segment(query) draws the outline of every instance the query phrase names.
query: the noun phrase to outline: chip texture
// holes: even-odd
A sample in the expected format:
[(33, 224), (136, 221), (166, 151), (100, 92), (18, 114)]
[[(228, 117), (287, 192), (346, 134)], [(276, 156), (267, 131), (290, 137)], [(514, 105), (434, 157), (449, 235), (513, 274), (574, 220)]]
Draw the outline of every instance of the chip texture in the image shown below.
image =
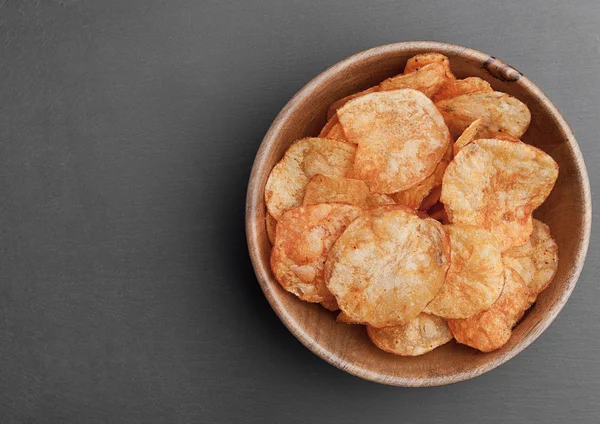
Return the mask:
[(321, 204), (292, 209), (282, 216), (277, 225), (277, 233), (271, 256), (271, 267), (275, 277), (284, 289), (294, 294), (304, 301), (316, 303), (335, 300), (333, 296), (326, 287), (323, 270), (325, 261), (332, 246), (350, 223), (360, 215), (361, 210), (355, 206), (336, 204)]
[(373, 193), (392, 193), (405, 190), (417, 184), (433, 173), (447, 149), (450, 142), (447, 129), (441, 116), (431, 101), (421, 93), (415, 90), (406, 89), (386, 92), (372, 93), (351, 101), (338, 111), (338, 116), (348, 140), (358, 145), (353, 171), (353, 177), (365, 181)]
[(387, 352), (403, 356), (416, 356), (424, 354), (450, 341), (453, 337), (445, 320), (437, 316), (421, 313), (404, 325), (381, 328), (376, 328), (371, 326), (367, 326), (368, 335), (374, 344), (381, 349)]
[(519, 139), (525, 133), (531, 120), (531, 114), (526, 105), (519, 100), (505, 93), (499, 92), (474, 92), (436, 102), (436, 105), (442, 114), (453, 137), (457, 137), (475, 120), (481, 118), (480, 137), (487, 137), (499, 132), (508, 134)]
[(439, 53), (431, 52), (416, 55), (409, 59), (405, 66), (404, 73), (407, 74), (417, 71), (428, 65), (433, 63), (441, 65), (445, 71), (445, 75), (448, 80), (454, 80), (455, 77), (451, 70), (449, 59), (444, 55)]
[(505, 267), (505, 281), (502, 293), (498, 300), (486, 311), (473, 317), (465, 319), (448, 320), (449, 328), (458, 342), (467, 345), (484, 352), (490, 352), (503, 346), (509, 339), (512, 333), (512, 329), (517, 323), (531, 304), (529, 289), (518, 273), (509, 267)]
[(350, 225), (331, 249), (325, 267), (325, 277), (328, 288), (335, 296), (341, 309), (354, 321), (367, 323), (375, 327), (381, 327), (405, 324), (420, 313), (436, 294), (443, 282), (449, 265), (450, 255), (449, 239), (442, 225), (435, 220), (419, 218), (413, 210), (400, 206), (385, 206), (364, 213)]
[(430, 98), (444, 85), (447, 80), (445, 67), (438, 63), (431, 63), (413, 72), (406, 74), (401, 74), (388, 79), (379, 84), (379, 91), (385, 91), (403, 89), (413, 89), (421, 92), (426, 96)]
[(346, 141), (342, 126), (341, 125), (337, 116), (333, 116), (326, 124), (321, 131), (318, 138), (328, 138), (342, 141)]
[(481, 119), (477, 119), (470, 124), (458, 138), (453, 146), (454, 152), (455, 157), (461, 149), (472, 142), (476, 138), (479, 128), (481, 124)]
[(501, 242), (503, 252), (511, 247), (525, 244), (532, 232), (532, 219), (531, 214), (548, 196), (553, 187), (558, 175), (558, 166), (552, 158), (541, 150), (527, 144), (495, 139), (479, 139), (469, 144), (461, 150), (447, 168), (443, 178), (441, 199), (451, 222), (467, 224), (485, 228), (491, 231)]
[(370, 93), (377, 92), (379, 89), (378, 85), (367, 89), (347, 96), (332, 103), (328, 110), (327, 118), (331, 120), (335, 115), (338, 109), (345, 105), (345, 104), (351, 100), (362, 96)]
[(504, 265), (502, 259), (500, 242), (488, 231), (481, 228), (460, 224), (454, 224), (444, 227), (450, 236), (451, 252), (451, 261), (445, 281), (432, 301), (427, 305), (426, 312), (445, 318), (467, 318), (487, 310), (500, 296), (504, 283)]
[(282, 159), (272, 170), (267, 181), (265, 189), (265, 199), (268, 211), (275, 219), (279, 219), (284, 212), (301, 205), (308, 182), (314, 175), (319, 174), (330, 176), (346, 176), (352, 169), (356, 148), (348, 143), (335, 140), (319, 138), (307, 138), (295, 142), (287, 151)]
[(549, 227), (539, 220), (533, 219), (533, 230), (530, 239), (522, 246), (514, 247), (506, 251), (503, 256), (504, 263), (518, 272), (525, 282), (530, 290), (533, 302), (539, 293), (546, 289), (551, 282), (555, 275), (558, 267), (558, 246), (551, 236)]
[(478, 77), (469, 77), (461, 80), (449, 80), (437, 91), (433, 97), (434, 102), (435, 102), (475, 92), (490, 92), (494, 91), (488, 82)]

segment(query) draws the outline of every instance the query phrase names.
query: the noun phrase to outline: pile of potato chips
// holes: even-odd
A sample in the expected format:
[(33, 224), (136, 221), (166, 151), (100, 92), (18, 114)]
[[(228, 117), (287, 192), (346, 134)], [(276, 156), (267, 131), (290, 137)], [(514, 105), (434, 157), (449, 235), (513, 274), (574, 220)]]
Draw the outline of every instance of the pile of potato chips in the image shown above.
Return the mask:
[(455, 79), (447, 57), (437, 53), (426, 53), (409, 59), (403, 74), (384, 80), (381, 84), (334, 102), (329, 111), (329, 119), (318, 138), (305, 138), (294, 143), (271, 172), (265, 190), (267, 232), (272, 243), (271, 268), (281, 286), (304, 301), (318, 303), (338, 313), (337, 322), (366, 325), (369, 336), (377, 347), (397, 355), (412, 356), (424, 354), (453, 339), (486, 353), (499, 348), (509, 340), (514, 326), (554, 277), (558, 265), (557, 246), (545, 224), (532, 218), (532, 212), (546, 200), (558, 177), (558, 165), (548, 154), (519, 140), (530, 124), (531, 114), (526, 105), (510, 95), (494, 91), (486, 81), (475, 77)]

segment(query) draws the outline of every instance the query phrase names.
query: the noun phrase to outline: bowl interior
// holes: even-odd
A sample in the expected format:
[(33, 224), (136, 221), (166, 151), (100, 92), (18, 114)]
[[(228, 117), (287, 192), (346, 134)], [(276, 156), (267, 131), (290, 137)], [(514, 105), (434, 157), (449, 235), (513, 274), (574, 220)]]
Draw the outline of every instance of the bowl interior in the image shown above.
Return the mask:
[[(480, 52), (453, 45), (429, 42), (411, 42), (379, 47), (356, 55), (331, 67), (308, 84), (285, 107), (272, 125), (259, 150), (250, 181), (247, 204), (247, 231), (250, 253), (260, 283), (270, 303), (285, 324), (306, 346), (331, 363), (355, 375), (381, 383), (404, 386), (422, 386), (448, 384), (477, 376), (505, 362), (529, 345), (551, 322), (567, 300), (580, 273), (588, 246), (591, 221), (591, 204), (588, 178), (580, 151), (570, 129), (556, 109), (537, 87), (515, 70)], [(305, 303), (283, 290), (273, 277), (269, 267), (270, 247), (265, 230), (264, 188), (270, 171), (293, 141), (308, 136), (316, 136), (326, 121), (327, 108), (335, 100), (377, 84), (384, 79), (402, 72), (407, 59), (416, 54), (437, 50), (450, 58), (452, 69), (458, 78), (476, 76), (487, 80), (494, 89), (511, 94), (527, 104), (532, 114), (532, 123), (523, 140), (550, 154), (560, 165), (560, 173), (556, 185), (546, 202), (534, 213), (535, 217), (548, 224), (559, 247), (559, 267), (554, 282), (541, 295), (514, 331), (513, 337), (501, 350), (486, 354), (452, 342), (425, 355), (412, 358), (394, 356), (378, 349), (369, 341), (364, 327), (335, 323), (335, 314), (318, 305)]]

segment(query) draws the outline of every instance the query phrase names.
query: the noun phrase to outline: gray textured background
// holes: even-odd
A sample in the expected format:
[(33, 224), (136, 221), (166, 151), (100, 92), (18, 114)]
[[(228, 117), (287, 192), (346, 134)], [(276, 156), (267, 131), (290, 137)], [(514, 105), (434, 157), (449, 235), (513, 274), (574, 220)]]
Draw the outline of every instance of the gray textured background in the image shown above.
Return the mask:
[(330, 65), (363, 49), (398, 41), (427, 39), (467, 45), (505, 60), (534, 80), (563, 112), (580, 143), (590, 171), (595, 199), (600, 198), (600, 117), (600, 1), (474, 1), (205, 1), (181, 0), (43, 1), (0, 1), (0, 348), (0, 423), (32, 423), (337, 422), (550, 422), (600, 422), (600, 319), (598, 273), (600, 262), (600, 233), (594, 232), (587, 263), (573, 296), (557, 320), (536, 343), (503, 367), (469, 382), (433, 389), (404, 389), (381, 386), (352, 377), (323, 362), (297, 342), (274, 315), (260, 291), (248, 259), (243, 228), (245, 186), (256, 150), (271, 121), (288, 99), (310, 79)]

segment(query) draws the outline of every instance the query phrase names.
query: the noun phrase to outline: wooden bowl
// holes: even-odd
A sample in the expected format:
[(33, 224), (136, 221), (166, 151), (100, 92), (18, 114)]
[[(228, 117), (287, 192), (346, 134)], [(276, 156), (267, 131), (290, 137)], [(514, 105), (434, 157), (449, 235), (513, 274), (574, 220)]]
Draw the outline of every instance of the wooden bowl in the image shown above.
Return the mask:
[[(246, 230), (250, 256), (259, 282), (271, 306), (290, 331), (307, 347), (326, 361), (351, 374), (380, 383), (399, 386), (434, 386), (454, 383), (475, 377), (493, 369), (509, 360), (528, 346), (551, 324), (568, 299), (574, 288), (583, 266), (591, 232), (591, 200), (589, 180), (581, 152), (570, 128), (557, 109), (539, 88), (517, 70), (486, 54), (460, 46), (434, 42), (406, 42), (377, 47), (352, 56), (327, 69), (311, 81), (292, 98), (275, 119), (259, 148), (249, 181), (246, 208)], [(316, 304), (305, 303), (282, 289), (271, 273), (269, 262), (271, 248), (265, 230), (264, 188), (270, 171), (293, 141), (304, 137), (316, 136), (325, 123), (327, 109), (333, 101), (377, 84), (384, 79), (402, 72), (407, 59), (416, 54), (433, 51), (449, 56), (452, 68), (458, 78), (476, 76), (487, 80), (494, 89), (511, 94), (527, 104), (532, 114), (531, 125), (523, 140), (547, 152), (559, 163), (560, 172), (556, 185), (548, 199), (533, 215), (548, 224), (559, 247), (559, 267), (553, 283), (541, 295), (514, 331), (512, 338), (503, 348), (491, 353), (482, 353), (453, 341), (427, 354), (417, 357), (400, 357), (381, 351), (370, 342), (363, 326), (337, 324), (333, 313)]]

